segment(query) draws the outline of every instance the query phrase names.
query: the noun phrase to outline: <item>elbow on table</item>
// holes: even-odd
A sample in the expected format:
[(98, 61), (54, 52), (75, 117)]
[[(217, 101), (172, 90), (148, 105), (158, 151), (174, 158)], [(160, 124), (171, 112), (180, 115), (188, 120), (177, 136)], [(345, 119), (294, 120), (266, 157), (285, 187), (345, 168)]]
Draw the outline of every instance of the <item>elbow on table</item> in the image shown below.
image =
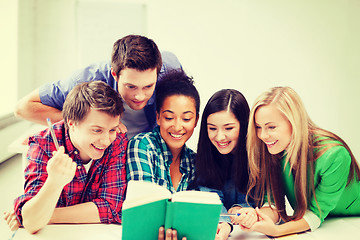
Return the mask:
[(44, 227), (42, 225), (42, 227), (34, 225), (28, 222), (24, 221), (23, 220), (23, 225), (26, 230), (31, 234), (35, 234), (40, 230)]

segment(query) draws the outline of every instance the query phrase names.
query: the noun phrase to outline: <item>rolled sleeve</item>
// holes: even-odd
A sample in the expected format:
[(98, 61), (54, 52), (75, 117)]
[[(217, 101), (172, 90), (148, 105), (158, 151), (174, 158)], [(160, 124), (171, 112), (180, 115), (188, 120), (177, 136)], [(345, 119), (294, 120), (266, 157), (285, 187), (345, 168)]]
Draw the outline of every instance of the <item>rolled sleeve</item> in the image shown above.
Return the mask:
[(46, 169), (46, 163), (48, 159), (47, 155), (38, 144), (35, 144), (30, 138), (30, 147), (27, 155), (28, 163), (27, 167), (25, 169), (25, 175), (24, 194), (20, 196), (14, 200), (14, 211), (21, 225), (23, 220), (22, 217), (22, 208), (26, 202), (33, 198), (40, 190), (44, 184), (46, 180), (48, 175)]
[(139, 180), (144, 181), (155, 182), (154, 179), (153, 168), (150, 161), (152, 153), (147, 148), (148, 144), (146, 143), (146, 139), (139, 139), (133, 138), (129, 143), (127, 151), (127, 162), (126, 166), (127, 178), (128, 181), (133, 180)]
[(321, 219), (315, 214), (309, 210), (306, 210), (306, 211), (303, 217), (304, 219), (308, 224), (311, 230), (311, 231), (315, 231), (319, 227), (321, 223)]
[(121, 223), (121, 212), (122, 206), (124, 199), (126, 187), (127, 186), (125, 165), (125, 149), (126, 143), (123, 142), (114, 142), (114, 146), (121, 144), (121, 147), (115, 147), (112, 153), (109, 157), (109, 167), (105, 171), (103, 177), (103, 182), (99, 189), (98, 194), (99, 198), (93, 199), (92, 202), (94, 202), (98, 208), (99, 214), (100, 219), (102, 223)]
[(59, 110), (62, 110), (65, 99), (69, 92), (78, 84), (83, 82), (87, 82), (97, 80), (103, 81), (109, 85), (114, 89), (117, 90), (117, 86), (116, 82), (112, 76), (110, 71), (111, 67), (109, 61), (102, 61), (90, 65), (82, 69), (73, 72), (71, 76), (66, 79), (44, 84), (39, 89), (39, 94), (41, 103), (45, 105), (53, 107)]

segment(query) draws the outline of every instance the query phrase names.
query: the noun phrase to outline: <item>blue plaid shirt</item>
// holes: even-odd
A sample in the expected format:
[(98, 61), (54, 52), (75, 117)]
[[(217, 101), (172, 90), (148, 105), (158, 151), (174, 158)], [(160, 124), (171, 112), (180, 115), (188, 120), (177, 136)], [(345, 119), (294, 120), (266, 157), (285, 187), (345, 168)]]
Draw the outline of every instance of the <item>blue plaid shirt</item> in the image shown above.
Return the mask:
[(172, 162), (172, 155), (163, 138), (161, 137), (159, 127), (157, 127), (151, 132), (141, 133), (132, 138), (129, 142), (127, 150), (127, 162), (126, 167), (127, 177), (127, 181), (132, 180), (139, 180), (153, 182), (168, 189), (173, 193), (176, 191), (182, 191), (187, 190), (190, 182), (194, 179), (195, 169), (194, 163), (195, 157), (195, 153), (184, 145), (181, 155), (180, 171), (182, 175), (178, 188), (175, 190), (172, 184), (170, 173), (170, 165)]

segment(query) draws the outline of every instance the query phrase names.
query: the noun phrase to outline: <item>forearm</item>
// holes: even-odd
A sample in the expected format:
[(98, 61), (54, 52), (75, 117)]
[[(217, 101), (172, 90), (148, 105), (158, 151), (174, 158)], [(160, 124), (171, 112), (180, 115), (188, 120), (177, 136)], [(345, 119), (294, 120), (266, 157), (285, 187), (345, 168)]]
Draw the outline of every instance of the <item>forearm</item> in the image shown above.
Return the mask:
[(34, 233), (42, 228), (47, 225), (53, 213), (62, 190), (59, 186), (55, 186), (46, 180), (43, 186), (37, 194), (37, 195), (24, 204), (22, 211), (23, 225), (29, 232)]
[(15, 112), (15, 116), (37, 123), (44, 125), (46, 125), (46, 118), (50, 118), (52, 122), (56, 122), (62, 120), (62, 115), (61, 111), (55, 108), (42, 104), (39, 95), (38, 89), (33, 91), (33, 92), (19, 100), (16, 106)]
[(98, 209), (96, 205), (92, 202), (87, 202), (85, 203), (79, 204), (67, 207), (57, 208), (54, 211), (49, 223), (100, 223), (100, 218)]
[(268, 206), (264, 207), (263, 206), (260, 210), (261, 213), (265, 214), (270, 217), (273, 222), (275, 223), (279, 222), (280, 218), (279, 214), (277, 213), (276, 209), (272, 209)]
[(276, 235), (274, 236), (281, 236), (296, 233), (303, 232), (309, 230), (310, 228), (307, 222), (302, 218), (302, 219), (294, 221), (290, 221), (276, 226)]

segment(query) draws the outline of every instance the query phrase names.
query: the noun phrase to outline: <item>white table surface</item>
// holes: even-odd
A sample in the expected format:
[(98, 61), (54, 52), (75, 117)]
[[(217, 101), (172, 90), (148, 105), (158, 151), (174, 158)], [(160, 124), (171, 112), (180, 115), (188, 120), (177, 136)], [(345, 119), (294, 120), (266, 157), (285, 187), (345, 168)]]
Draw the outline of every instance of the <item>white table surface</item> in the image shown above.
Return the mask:
[[(82, 239), (91, 240), (121, 240), (122, 225), (113, 224), (58, 224), (54, 225), (48, 225), (36, 234), (29, 234), (25, 229), (21, 228), (15, 234), (13, 238), (15, 240), (42, 240), (46, 239), (57, 240), (73, 240), (71, 239), (78, 240)], [(360, 217), (347, 217), (345, 218), (332, 218), (326, 219), (319, 229), (313, 232), (309, 232), (282, 237), (276, 239), (283, 240), (312, 240), (316, 239), (327, 240), (360, 240)], [(251, 240), (272, 239), (262, 234), (256, 233), (246, 233), (242, 231), (236, 226), (229, 240)], [(8, 239), (12, 237), (10, 235)]]

